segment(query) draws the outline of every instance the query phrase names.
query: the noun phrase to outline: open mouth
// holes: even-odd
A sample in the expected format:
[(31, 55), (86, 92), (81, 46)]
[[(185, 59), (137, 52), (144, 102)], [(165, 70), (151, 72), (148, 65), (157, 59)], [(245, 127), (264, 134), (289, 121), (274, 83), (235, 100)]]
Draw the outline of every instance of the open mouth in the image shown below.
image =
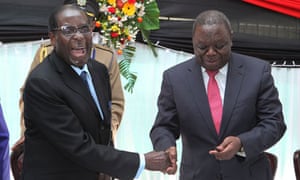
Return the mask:
[(86, 49), (84, 48), (72, 48), (71, 51), (72, 56), (78, 58), (82, 57), (86, 55)]

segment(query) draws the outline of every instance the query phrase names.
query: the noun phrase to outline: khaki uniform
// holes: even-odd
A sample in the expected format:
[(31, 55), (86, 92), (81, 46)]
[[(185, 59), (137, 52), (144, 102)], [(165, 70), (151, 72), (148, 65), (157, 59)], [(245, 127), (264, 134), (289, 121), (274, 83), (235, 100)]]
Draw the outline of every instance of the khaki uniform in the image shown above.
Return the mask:
[[(110, 81), (112, 93), (112, 125), (113, 139), (115, 140), (117, 130), (120, 125), (124, 109), (124, 98), (122, 86), (121, 84), (119, 68), (116, 57), (113, 52), (113, 51), (108, 48), (98, 45), (94, 45), (95, 53), (95, 60), (99, 62), (104, 64), (107, 68), (110, 76)], [(49, 40), (44, 43), (41, 46), (38, 50), (35, 56), (30, 68), (30, 72), (39, 64), (41, 63), (46, 56), (52, 52), (53, 48)], [(20, 89), (21, 97), (19, 103), (20, 110), (21, 114), (21, 136), (23, 136), (25, 130), (24, 119), (24, 105), (22, 97), (23, 95), (24, 86)]]

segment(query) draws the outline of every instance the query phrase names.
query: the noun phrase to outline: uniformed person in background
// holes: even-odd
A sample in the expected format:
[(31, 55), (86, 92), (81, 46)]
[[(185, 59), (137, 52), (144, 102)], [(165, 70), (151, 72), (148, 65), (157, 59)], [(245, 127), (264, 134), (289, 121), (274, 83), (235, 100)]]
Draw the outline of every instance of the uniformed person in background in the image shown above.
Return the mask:
[[(115, 143), (116, 135), (117, 131), (120, 125), (124, 109), (124, 99), (123, 90), (120, 78), (120, 73), (116, 55), (112, 49), (103, 46), (95, 43), (95, 42), (99, 42), (99, 36), (95, 33), (99, 33), (93, 31), (95, 39), (93, 39), (94, 44), (92, 49), (91, 58), (99, 62), (104, 64), (107, 68), (110, 76), (110, 81), (112, 93), (112, 119), (111, 121), (113, 140)], [(39, 64), (41, 63), (46, 56), (52, 52), (53, 48), (49, 40), (45, 40), (41, 45), (41, 46), (37, 51), (34, 58), (29, 71), (30, 72)], [(94, 0), (87, 0), (86, 5), (81, 7), (85, 10), (87, 14), (91, 19), (91, 24), (94, 29), (95, 21), (99, 15), (99, 7), (98, 3)], [(24, 134), (25, 130), (24, 119), (23, 99), (22, 98), (23, 94), (24, 84), (20, 90), (21, 95), (19, 105), (21, 116), (21, 136), (19, 140), (15, 144), (12, 148), (14, 151), (18, 145), (24, 143)], [(77, 3), (77, 1), (71, 0), (65, 0), (63, 4), (72, 4)]]

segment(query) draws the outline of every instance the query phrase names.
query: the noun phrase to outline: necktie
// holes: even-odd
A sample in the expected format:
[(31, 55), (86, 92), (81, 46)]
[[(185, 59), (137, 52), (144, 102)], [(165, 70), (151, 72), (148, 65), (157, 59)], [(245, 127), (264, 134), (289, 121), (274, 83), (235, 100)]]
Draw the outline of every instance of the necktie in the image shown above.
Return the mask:
[(212, 117), (214, 122), (215, 128), (217, 132), (217, 134), (219, 134), (222, 116), (222, 100), (220, 94), (219, 88), (217, 82), (215, 78), (215, 75), (219, 72), (217, 71), (208, 71), (207, 69), (207, 73), (209, 77), (207, 93)]
[(88, 89), (96, 105), (102, 119), (104, 119), (103, 113), (99, 102), (95, 91), (93, 85), (89, 86), (89, 84), (87, 78), (87, 73), (86, 71), (82, 71), (80, 74), (80, 76), (84, 83)]
[(87, 79), (87, 72), (86, 71), (82, 71), (80, 75), (81, 78), (88, 89), (89, 89), (89, 87)]

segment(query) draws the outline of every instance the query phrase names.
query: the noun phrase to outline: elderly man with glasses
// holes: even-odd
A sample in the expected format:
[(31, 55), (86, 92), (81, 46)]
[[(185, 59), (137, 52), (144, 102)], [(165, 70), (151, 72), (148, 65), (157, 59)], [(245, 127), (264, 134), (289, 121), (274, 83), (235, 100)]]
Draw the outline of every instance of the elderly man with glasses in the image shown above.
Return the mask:
[[(64, 180), (68, 179), (77, 180), (98, 180), (99, 172), (121, 179), (129, 179), (138, 178), (141, 172), (145, 169), (165, 172), (170, 165), (170, 161), (167, 152), (151, 152), (144, 154), (116, 150), (110, 145), (111, 131), (111, 94), (108, 71), (104, 65), (93, 60), (89, 57), (92, 50), (92, 29), (88, 27), (89, 21), (86, 15), (79, 7), (72, 5), (66, 5), (56, 9), (49, 17), (49, 36), (54, 49), (29, 75), (24, 88), (24, 115), (26, 128), (25, 135), (25, 148), (22, 177), (23, 180)], [(107, 178), (103, 176), (102, 180)]]
[[(116, 137), (117, 131), (120, 125), (124, 109), (124, 97), (123, 90), (120, 78), (120, 73), (116, 55), (113, 50), (99, 44), (99, 32), (92, 32), (93, 38), (93, 43), (92, 50), (90, 55), (92, 59), (104, 64), (108, 69), (111, 88), (112, 94), (112, 103), (111, 107), (112, 111), (111, 113), (112, 117), (111, 127), (112, 133), (112, 141), (115, 141)], [(86, 4), (79, 6), (75, 0), (65, 0), (63, 4), (75, 4), (85, 11), (89, 19), (90, 23), (89, 28), (94, 30), (94, 25), (95, 21), (99, 15), (99, 7), (98, 3), (94, 0), (87, 0)], [(41, 63), (48, 54), (52, 52), (53, 48), (49, 40), (45, 40), (37, 51), (33, 61), (30, 68), (30, 72), (39, 64)], [(21, 114), (20, 122), (21, 126), (21, 137), (12, 148), (13, 151), (18, 150), (18, 149), (24, 141), (24, 133), (25, 129), (23, 111), (23, 100), (22, 96), (24, 88), (23, 85), (20, 90), (21, 96), (19, 103)], [(65, 31), (71, 32), (75, 30), (67, 26), (65, 26), (60, 29), (64, 33), (69, 33)], [(88, 25), (79, 28), (79, 31), (83, 31), (87, 30), (88, 26)]]

